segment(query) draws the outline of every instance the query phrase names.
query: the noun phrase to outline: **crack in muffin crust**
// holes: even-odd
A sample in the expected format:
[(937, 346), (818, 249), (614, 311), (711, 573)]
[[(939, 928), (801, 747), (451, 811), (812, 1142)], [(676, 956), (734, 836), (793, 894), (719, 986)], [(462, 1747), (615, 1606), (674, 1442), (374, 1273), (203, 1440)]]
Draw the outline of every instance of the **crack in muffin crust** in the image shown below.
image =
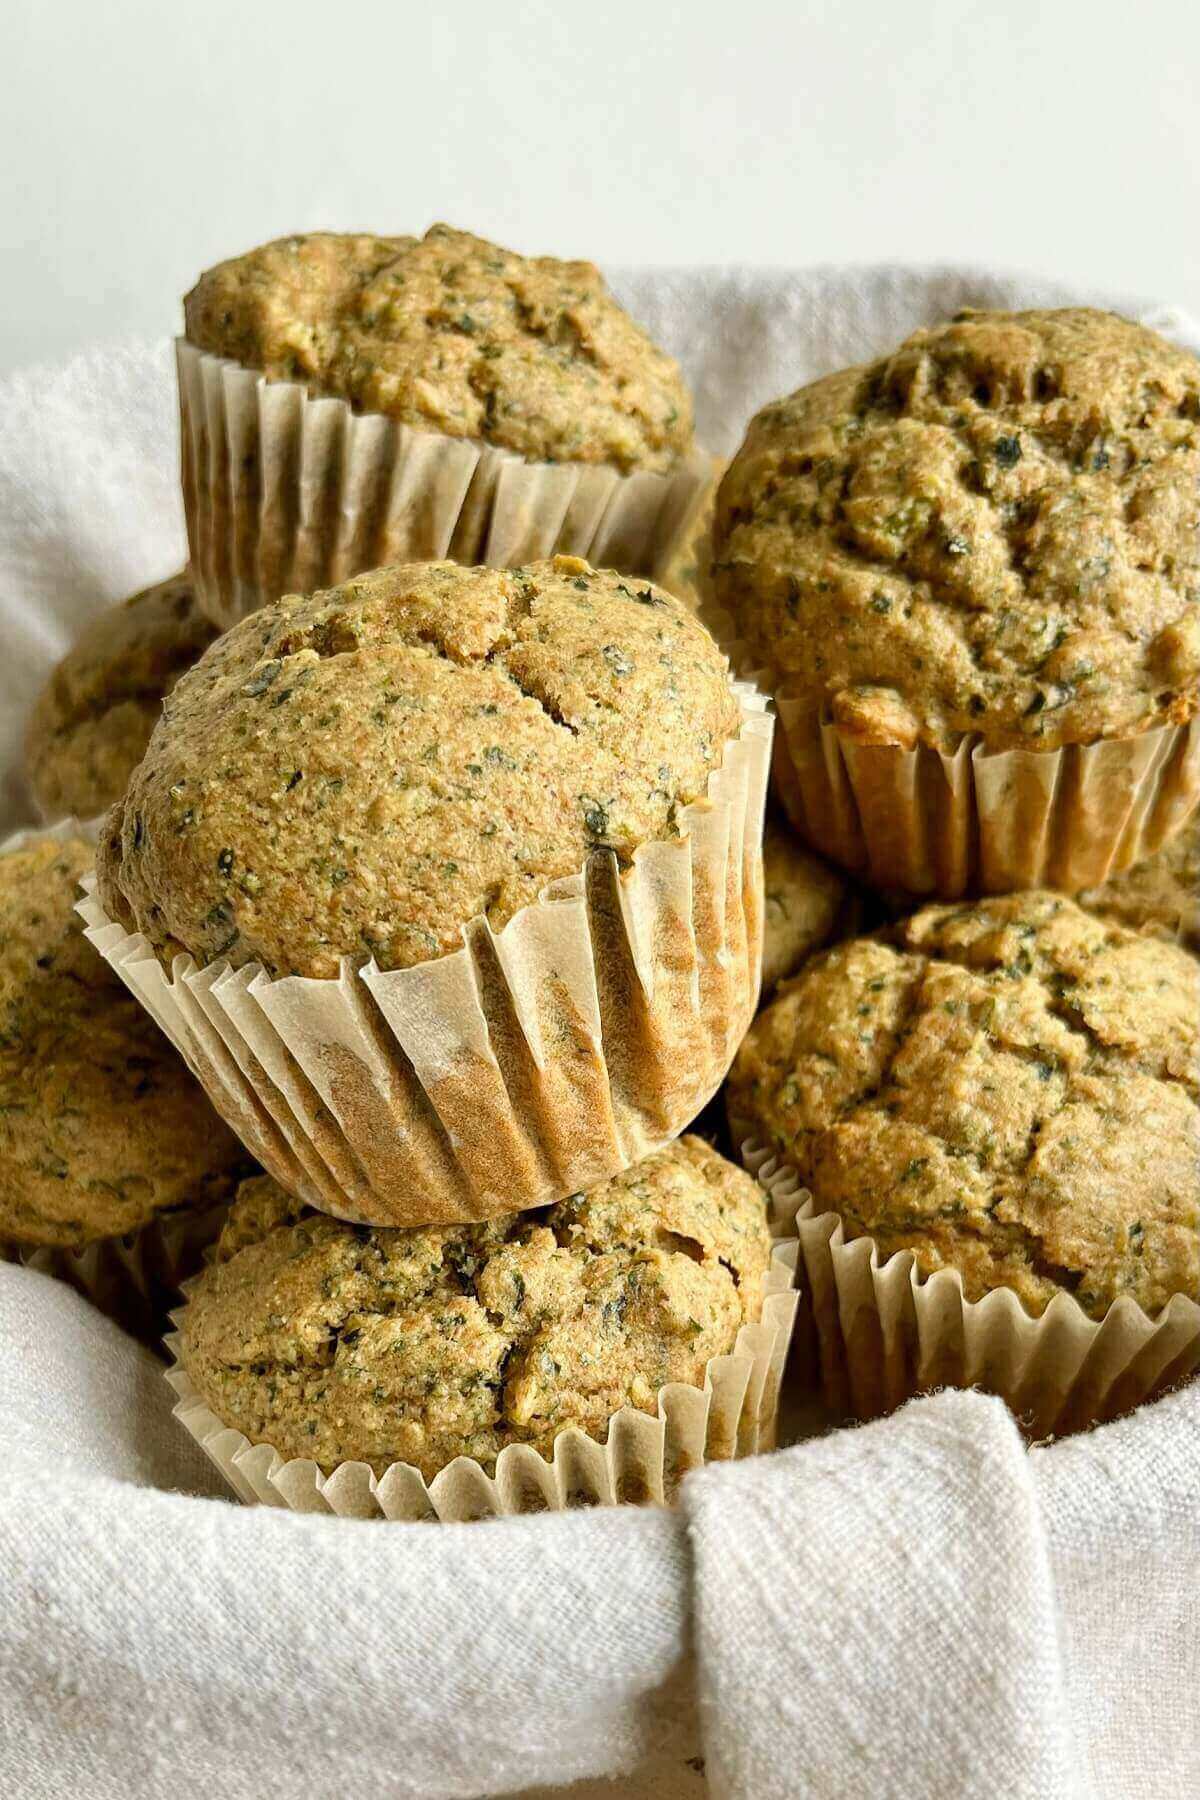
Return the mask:
[(530, 459), (610, 464), (620, 469), (670, 470), (692, 447), (692, 402), (676, 364), (622, 311), (593, 264), (521, 256), (447, 225), (433, 225), (423, 238), (317, 233), (279, 239), (207, 271), (185, 300), (187, 338), (198, 348), (262, 371), (268, 378), (305, 383), (312, 394), (338, 396), (360, 411), (381, 413), (418, 427), (496, 444)]
[(143, 931), (165, 962), (182, 946), (201, 963), (259, 961), (272, 974), (336, 975), (339, 955), (374, 956), (381, 969), (409, 966), (459, 947), (463, 926), (482, 913), (498, 928), (556, 878), (575, 874), (600, 846), (626, 859), (641, 842), (678, 836), (678, 811), (703, 794), (741, 722), (725, 659), (704, 629), (682, 605), (652, 586), (562, 556), (515, 572), (422, 563), (379, 570), (311, 598), (287, 597), (229, 630), (176, 687), (124, 799), (107, 819), (97, 857), (101, 897), (109, 914)]
[(962, 314), (944, 327), (915, 333), (889, 358), (827, 377), (760, 412), (721, 485), (714, 529), (714, 579), (719, 602), (786, 692), (811, 698), (844, 732), (864, 743), (948, 747), (958, 734), (977, 731), (992, 748), (1057, 748), (1185, 721), (1196, 712), (1200, 664), (1200, 361), (1145, 328), (1106, 314), (1076, 311)]
[(625, 1403), (652, 1412), (664, 1381), (699, 1382), (709, 1359), (732, 1349), (741, 1325), (758, 1319), (771, 1246), (764, 1201), (756, 1184), (697, 1138), (686, 1137), (625, 1173), (555, 1206), (467, 1227), (404, 1229), (354, 1227), (307, 1210), (266, 1177), (244, 1184), (210, 1268), (191, 1296), (182, 1329), (183, 1366), (222, 1421), (290, 1456), (311, 1456), (327, 1470), (346, 1459), (366, 1460), (379, 1475), (394, 1460), (410, 1462), (429, 1478), (459, 1453), (491, 1465), (505, 1443), (530, 1443), (544, 1454), (568, 1423), (602, 1437), (608, 1420)]
[(1036, 1313), (1064, 1286), (1096, 1318), (1123, 1292), (1153, 1313), (1177, 1291), (1200, 1298), (1200, 968), (1183, 950), (1096, 919), (1065, 898), (1033, 892), (962, 907), (930, 907), (878, 938), (856, 940), (818, 959), (756, 1020), (733, 1066), (726, 1094), (734, 1134), (762, 1139), (797, 1167), (818, 1205), (843, 1215), (849, 1235), (875, 1238), (883, 1255), (909, 1247), (923, 1270), (956, 1267), (972, 1300), (995, 1286), (1011, 1286)]

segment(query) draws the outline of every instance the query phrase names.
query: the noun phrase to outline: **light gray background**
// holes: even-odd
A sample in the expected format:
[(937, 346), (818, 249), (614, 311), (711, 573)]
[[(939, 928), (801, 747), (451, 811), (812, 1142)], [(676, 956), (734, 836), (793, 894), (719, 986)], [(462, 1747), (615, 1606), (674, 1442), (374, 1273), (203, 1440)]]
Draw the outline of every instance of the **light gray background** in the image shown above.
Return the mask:
[(991, 264), (1200, 306), (1200, 3), (1188, 0), (856, 0), (664, 4), (651, 0), (515, 0), (402, 1), (218, 0), (186, 8), (165, 0), (8, 0), (0, 27), (0, 369), (59, 355), (92, 341), (175, 329), (179, 297), (205, 265), (272, 235), (317, 226), (415, 231), (441, 216), (525, 250), (589, 255), (606, 264), (952, 261)]

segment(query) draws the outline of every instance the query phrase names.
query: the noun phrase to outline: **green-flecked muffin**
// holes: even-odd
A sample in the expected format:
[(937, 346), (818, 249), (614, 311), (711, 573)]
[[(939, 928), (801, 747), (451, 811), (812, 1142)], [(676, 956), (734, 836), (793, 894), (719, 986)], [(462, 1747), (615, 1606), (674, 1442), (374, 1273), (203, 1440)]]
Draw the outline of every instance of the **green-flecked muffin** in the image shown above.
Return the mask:
[(1131, 928), (1180, 941), (1193, 951), (1200, 950), (1200, 811), (1195, 812), (1187, 825), (1160, 851), (1125, 873), (1079, 895), (1080, 903), (1099, 914)]
[(978, 733), (989, 749), (1058, 747), (1132, 735), (1194, 715), (1200, 693), (1200, 548), (1196, 500), (1200, 471), (1200, 361), (1148, 329), (1101, 311), (964, 312), (938, 329), (918, 331), (887, 358), (826, 377), (759, 412), (721, 485), (714, 528), (714, 588), (737, 633), (790, 694), (829, 714), (845, 736), (862, 744), (946, 748), (961, 733)]
[(1200, 967), (1185, 950), (1095, 918), (1066, 898), (1034, 891), (966, 906), (925, 908), (882, 937), (853, 940), (817, 958), (754, 1023), (731, 1070), (726, 1099), (735, 1138), (763, 1141), (798, 1170), (820, 1209), (840, 1214), (850, 1237), (870, 1236), (883, 1256), (910, 1248), (921, 1270), (957, 1269), (969, 1300), (1006, 1285), (1036, 1314), (1065, 1290), (1095, 1319), (1124, 1294), (1153, 1315), (1176, 1293), (1200, 1299)]
[(805, 850), (787, 824), (772, 818), (767, 821), (763, 837), (764, 909), (762, 988), (764, 995), (793, 974), (840, 929), (843, 934), (854, 926), (842, 922), (853, 906), (848, 879)]
[(334, 976), (340, 956), (373, 957), (382, 969), (406, 967), (456, 949), (466, 923), (483, 914), (498, 928), (557, 878), (576, 873), (600, 845), (627, 858), (640, 843), (677, 836), (680, 809), (702, 794), (741, 723), (723, 654), (686, 608), (656, 587), (558, 557), (511, 572), (441, 563), (389, 567), (309, 598), (289, 596), (243, 621), (219, 639), (174, 690), (122, 803), (108, 816), (97, 859), (101, 898), (109, 914), (145, 934), (165, 963), (182, 948), (200, 963), (259, 961), (272, 975)]
[(609, 464), (621, 470), (670, 471), (692, 448), (692, 405), (678, 367), (621, 309), (593, 264), (521, 256), (447, 225), (433, 225), (423, 238), (319, 233), (281, 238), (204, 273), (185, 301), (186, 336), (191, 345), (277, 379), (306, 384), (311, 395), (340, 397), (359, 412), (383, 414), (412, 426), (496, 445), (530, 460)]
[(95, 618), (56, 667), (34, 704), (25, 739), (25, 771), (35, 799), (45, 818), (93, 818), (115, 803), (144, 753), (165, 696), (218, 633), (199, 613), (186, 572), (142, 591)]
[(0, 1237), (8, 1246), (71, 1249), (130, 1233), (177, 1209), (208, 1207), (229, 1200), (253, 1162), (210, 1106), (201, 1089), (144, 1009), (133, 999), (85, 937), (74, 908), (80, 876), (90, 867), (92, 851), (84, 841), (41, 839), (0, 856)]
[(601, 1439), (613, 1414), (626, 1404), (653, 1413), (664, 1382), (702, 1383), (708, 1359), (732, 1351), (741, 1325), (759, 1319), (771, 1239), (761, 1189), (698, 1139), (686, 1136), (617, 1177), (549, 1208), (469, 1227), (412, 1229), (358, 1228), (304, 1209), (266, 1177), (244, 1184), (215, 1256), (191, 1295), (181, 1328), (181, 1360), (202, 1398), (222, 1422), (290, 1457), (313, 1458), (326, 1472), (345, 1460), (364, 1460), (380, 1475), (394, 1461), (412, 1464), (428, 1479), (461, 1454), (491, 1465), (504, 1445), (525, 1442), (547, 1455), (558, 1432), (572, 1424)]

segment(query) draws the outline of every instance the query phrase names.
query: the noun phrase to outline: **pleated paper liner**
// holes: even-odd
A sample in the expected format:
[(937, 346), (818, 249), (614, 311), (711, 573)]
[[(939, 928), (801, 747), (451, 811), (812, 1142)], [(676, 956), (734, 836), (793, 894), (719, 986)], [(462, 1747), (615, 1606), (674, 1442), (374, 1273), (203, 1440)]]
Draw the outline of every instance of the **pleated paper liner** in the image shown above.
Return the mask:
[(462, 949), (412, 968), (387, 972), (345, 961), (337, 978), (269, 977), (257, 963), (232, 971), (224, 961), (201, 970), (183, 956), (166, 973), (145, 939), (108, 920), (93, 889), (79, 905), (91, 939), (169, 1035), (230, 1125), (281, 1184), (317, 1209), (355, 1221), (388, 1225), (464, 1222), (547, 1204), (616, 1174), (678, 1135), (716, 1091), (753, 1015), (758, 993), (762, 935), (761, 841), (772, 723), (759, 694), (738, 684), (742, 723), (701, 799), (681, 811), (678, 838), (645, 843), (622, 870), (611, 852), (596, 852), (577, 875), (554, 883), (498, 932), (479, 919), (465, 930)]
[(728, 613), (709, 602), (700, 613), (739, 674), (773, 697), (778, 717), (774, 754), (774, 781), (793, 826), (814, 849), (880, 889), (939, 899), (1047, 887), (1070, 893), (1098, 884), (1158, 851), (1185, 823), (1200, 801), (1200, 717), (1184, 725), (1155, 727), (1135, 736), (1049, 750), (989, 751), (978, 735), (962, 736), (952, 750), (862, 745), (844, 733), (805, 696), (789, 695), (786, 676), (761, 666)]
[[(603, 1443), (572, 1426), (557, 1435), (549, 1461), (528, 1445), (510, 1444), (500, 1452), (492, 1475), (476, 1460), (460, 1456), (428, 1482), (412, 1465), (394, 1463), (378, 1478), (365, 1462), (345, 1462), (326, 1475), (311, 1459), (286, 1460), (268, 1444), (252, 1444), (241, 1432), (224, 1426), (205, 1404), (179, 1361), (179, 1333), (166, 1339), (173, 1365), (165, 1374), (179, 1398), (173, 1412), (243, 1501), (356, 1518), (458, 1521), (614, 1503), (671, 1504), (684, 1474), (708, 1462), (738, 1458), (774, 1449), (781, 1386), (796, 1310), (795, 1282), (798, 1248), (794, 1237), (779, 1237), (765, 1278), (762, 1321), (741, 1327), (732, 1353), (709, 1360), (702, 1387), (673, 1382), (659, 1390), (656, 1416), (627, 1406), (610, 1419)], [(185, 1308), (172, 1316), (178, 1325)]]
[(1013, 1291), (999, 1288), (976, 1302), (966, 1299), (958, 1272), (920, 1273), (911, 1251), (898, 1251), (882, 1262), (870, 1238), (848, 1239), (838, 1215), (818, 1212), (794, 1170), (763, 1147), (748, 1141), (742, 1148), (742, 1162), (766, 1189), (776, 1212), (798, 1207), (795, 1214), (807, 1319), (811, 1327), (825, 1405), (832, 1417), (866, 1420), (886, 1414), (918, 1393), (944, 1386), (983, 1388), (1004, 1398), (1032, 1439), (1063, 1435), (1115, 1418), (1191, 1376), (1200, 1366), (1200, 1298), (1177, 1294), (1154, 1319), (1130, 1298), (1119, 1298), (1097, 1322), (1066, 1292), (1055, 1297), (1040, 1318), (1029, 1315)]
[[(65, 1281), (108, 1316), (148, 1344), (159, 1345), (168, 1311), (179, 1295), (182, 1282), (201, 1268), (204, 1251), (218, 1236), (229, 1207), (224, 1203), (202, 1208), (182, 1208), (158, 1215), (136, 1232), (75, 1248), (36, 1246), (0, 1237), (0, 1257)], [(95, 840), (98, 822), (67, 818), (47, 827), (22, 829), (0, 842), (0, 855), (43, 841)]]
[(670, 473), (636, 472), (624, 476), (603, 464), (528, 462), (513, 452), (399, 423), (381, 414), (357, 414), (340, 398), (311, 398), (303, 384), (274, 380), (178, 339), (176, 348), (181, 421), (181, 467), (192, 576), (200, 606), (222, 628), (287, 592), (314, 592), (386, 563), (450, 558), (466, 565), (512, 566), (561, 551), (632, 574), (652, 575), (671, 552), (711, 474), (711, 459), (698, 452)]
[(0, 1239), (0, 1257), (66, 1282), (108, 1317), (152, 1348), (159, 1348), (170, 1312), (185, 1284), (202, 1267), (205, 1253), (219, 1236), (229, 1208), (223, 1203), (203, 1208), (184, 1208), (154, 1217), (138, 1231), (116, 1238), (101, 1239), (77, 1249), (52, 1246), (32, 1246)]

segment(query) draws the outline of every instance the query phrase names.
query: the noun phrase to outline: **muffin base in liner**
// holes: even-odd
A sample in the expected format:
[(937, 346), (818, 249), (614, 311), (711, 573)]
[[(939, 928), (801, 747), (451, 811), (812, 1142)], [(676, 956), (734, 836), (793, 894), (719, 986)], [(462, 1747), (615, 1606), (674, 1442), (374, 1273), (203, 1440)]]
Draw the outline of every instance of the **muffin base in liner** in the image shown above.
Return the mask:
[[(160, 1343), (169, 1308), (176, 1303), (183, 1282), (201, 1268), (204, 1250), (217, 1238), (229, 1208), (226, 1202), (199, 1208), (180, 1208), (153, 1218), (137, 1231), (115, 1238), (101, 1239), (77, 1248), (32, 1244), (0, 1236), (0, 1258), (64, 1280), (125, 1329), (154, 1346)], [(0, 856), (38, 841), (95, 840), (98, 822), (66, 818), (50, 826), (21, 829), (0, 842)]]
[(901, 1250), (882, 1261), (871, 1238), (848, 1239), (839, 1215), (818, 1212), (795, 1171), (766, 1147), (747, 1141), (741, 1148), (742, 1163), (762, 1184), (776, 1213), (795, 1209), (806, 1317), (826, 1408), (834, 1418), (868, 1420), (888, 1413), (918, 1393), (945, 1386), (981, 1388), (1004, 1398), (1031, 1439), (1061, 1436), (1115, 1418), (1185, 1380), (1200, 1368), (1200, 1301), (1178, 1293), (1154, 1319), (1130, 1298), (1119, 1298), (1100, 1321), (1091, 1319), (1069, 1293), (1058, 1294), (1039, 1318), (1029, 1314), (1011, 1289), (998, 1288), (977, 1301), (967, 1300), (957, 1271), (921, 1274), (911, 1251)]
[(1200, 802), (1200, 716), (1185, 724), (1155, 727), (1135, 736), (1053, 749), (988, 750), (979, 735), (963, 735), (952, 750), (859, 744), (813, 707), (811, 697), (788, 695), (786, 677), (761, 665), (727, 613), (710, 601), (699, 612), (739, 675), (773, 697), (778, 721), (774, 747), (774, 777), (779, 796), (796, 830), (813, 849), (880, 889), (940, 899), (1047, 886), (1070, 894), (1098, 884), (1156, 853), (1187, 821)]
[[(511, 1444), (500, 1452), (491, 1476), (474, 1458), (458, 1457), (428, 1482), (412, 1465), (394, 1463), (378, 1478), (365, 1462), (344, 1462), (327, 1475), (310, 1459), (286, 1459), (269, 1444), (252, 1444), (240, 1431), (224, 1426), (202, 1399), (179, 1360), (180, 1335), (176, 1331), (165, 1342), (174, 1364), (165, 1374), (177, 1396), (174, 1413), (242, 1501), (355, 1518), (450, 1522), (614, 1503), (671, 1504), (685, 1474), (707, 1462), (746, 1457), (775, 1448), (780, 1393), (795, 1317), (798, 1246), (794, 1237), (777, 1235), (766, 1277), (761, 1321), (740, 1327), (733, 1352), (708, 1361), (703, 1387), (674, 1382), (659, 1390), (656, 1416), (627, 1406), (611, 1417), (603, 1443), (572, 1426), (557, 1434), (549, 1462), (529, 1445)], [(769, 1197), (773, 1231), (792, 1230), (790, 1216)], [(187, 1307), (172, 1315), (178, 1326)]]
[(358, 414), (341, 398), (312, 398), (303, 384), (272, 379), (178, 339), (176, 349), (181, 423), (181, 468), (192, 577), (200, 607), (222, 629), (283, 594), (328, 588), (385, 563), (449, 559), (468, 565), (512, 566), (560, 552), (632, 574), (651, 575), (671, 553), (711, 475), (711, 459), (697, 452), (670, 473), (636, 471), (625, 476), (605, 464), (527, 462), (514, 452), (402, 424), (381, 414)]
[(223, 962), (198, 970), (190, 957), (177, 957), (168, 976), (143, 935), (129, 933), (106, 916), (92, 887), (80, 904), (88, 936), (175, 1043), (220, 1113), (271, 1175), (314, 1208), (358, 1222), (392, 1225), (464, 1222), (547, 1204), (616, 1174), (680, 1134), (717, 1089), (755, 1011), (760, 975), (763, 907), (761, 845), (772, 721), (756, 691), (735, 683), (743, 720), (702, 798), (680, 811), (678, 837), (640, 845), (624, 870), (610, 851), (594, 853), (580, 874), (555, 882), (497, 932), (480, 918), (465, 929), (463, 948), (413, 968), (386, 972), (345, 961), (337, 978), (269, 977), (257, 963), (234, 970)]

